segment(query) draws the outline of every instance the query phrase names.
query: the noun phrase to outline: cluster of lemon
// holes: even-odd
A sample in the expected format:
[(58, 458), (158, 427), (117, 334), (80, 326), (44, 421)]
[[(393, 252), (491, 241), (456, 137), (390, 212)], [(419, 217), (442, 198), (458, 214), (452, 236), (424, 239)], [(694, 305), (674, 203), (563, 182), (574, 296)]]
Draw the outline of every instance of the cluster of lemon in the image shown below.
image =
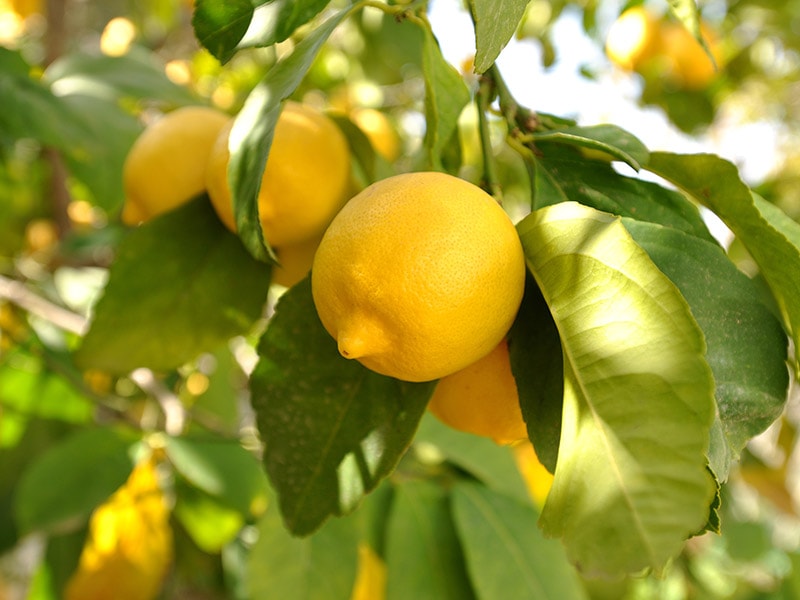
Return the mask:
[[(468, 181), (440, 172), (413, 172), (382, 179), (353, 196), (349, 147), (336, 123), (327, 115), (304, 104), (289, 101), (284, 104), (275, 131), (258, 198), (259, 220), (265, 238), (274, 249), (279, 262), (272, 275), (273, 281), (289, 287), (311, 272), (312, 297), (324, 328), (336, 339), (341, 356), (359, 361), (371, 370), (405, 381), (439, 381), (429, 409), (450, 426), (510, 443), (527, 437), (511, 369), (506, 338), (522, 300), (526, 268), (522, 247), (512, 220), (493, 197)], [(206, 191), (219, 218), (232, 232), (236, 230), (227, 175), (232, 117), (216, 109), (198, 106), (181, 108), (165, 115), (144, 130), (129, 152), (124, 171), (126, 200), (121, 218), (128, 224), (141, 223)]]
[(624, 11), (610, 28), (606, 42), (606, 52), (612, 62), (624, 70), (646, 74), (653, 73), (678, 87), (690, 90), (704, 89), (717, 77), (724, 62), (724, 55), (718, 35), (706, 22), (701, 23), (701, 34), (711, 53), (711, 58), (702, 46), (682, 24), (655, 13), (643, 6), (637, 6)]

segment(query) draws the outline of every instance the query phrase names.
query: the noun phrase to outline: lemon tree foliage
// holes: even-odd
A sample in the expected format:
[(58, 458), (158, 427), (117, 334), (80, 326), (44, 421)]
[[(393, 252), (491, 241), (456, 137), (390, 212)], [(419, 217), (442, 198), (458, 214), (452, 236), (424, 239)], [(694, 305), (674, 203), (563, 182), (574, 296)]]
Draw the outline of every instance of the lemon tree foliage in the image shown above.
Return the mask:
[[(31, 541), (42, 544), (25, 582), (35, 599), (118, 596), (145, 600), (183, 596), (349, 600), (666, 597), (666, 590), (703, 588), (696, 597), (794, 597), (798, 548), (769, 548), (776, 526), (762, 515), (780, 510), (781, 524), (797, 515), (789, 476), (797, 437), (796, 415), (787, 407), (800, 366), (800, 226), (768, 185), (753, 190), (732, 162), (712, 154), (680, 154), (649, 146), (619, 123), (586, 123), (521, 104), (496, 61), (513, 37), (535, 37), (553, 63), (552, 25), (577, 9), (597, 42), (605, 3), (470, 0), (463, 8), (474, 26), (475, 52), (469, 66), (451, 64), (429, 20), (428, 1), (200, 0), (164, 3), (158, 13), (129, 15), (134, 32), (127, 50), (113, 57), (78, 43), (55, 58), (36, 45), (36, 3), (0, 2), (0, 18), (26, 32), (0, 48), (0, 484), (0, 550), (29, 564)], [(289, 102), (323, 113), (346, 140), (348, 198), (379, 193), (391, 176), (411, 196), (436, 179), (458, 218), (418, 212), (377, 236), (365, 233), (375, 218), (355, 226), (353, 251), (330, 257), (327, 222), (292, 245), (271, 247), (263, 232), (259, 194), (269, 158), (294, 169), (272, 138)], [(399, 328), (414, 338), (427, 318), (439, 328), (429, 346), (439, 348), (473, 326), (466, 348), (506, 346), (514, 384), (503, 392), (524, 420), (510, 424), (528, 438), (509, 445), (450, 427), (427, 410), (440, 379), (380, 374), (332, 331), (320, 308), (346, 276), (367, 287), (364, 298), (341, 302), (345, 322), (357, 308), (368, 330)], [(229, 151), (220, 186), (231, 198), (234, 226), (224, 224), (206, 192), (178, 193), (169, 206), (151, 191), (152, 211), (131, 222), (121, 215), (130, 197), (122, 174), (131, 149), (154, 122), (189, 105), (228, 124), (215, 141)], [(699, 83), (676, 80), (668, 45), (648, 47), (650, 66), (636, 66), (643, 104), (656, 104), (684, 131), (710, 120), (758, 58), (735, 55), (727, 44), (715, 71)], [(500, 293), (496, 285), (482, 286), (458, 259), (506, 264), (490, 256), (500, 237), (485, 221), (463, 228), (475, 215), (448, 183), (457, 180), (487, 199), (522, 254), (511, 315), (449, 311), (466, 298)], [(659, 14), (716, 59), (719, 50), (697, 2), (669, 0)], [(195, 181), (207, 181), (206, 145), (164, 155), (133, 178), (143, 183), (167, 182), (172, 156)], [(459, 285), (396, 284), (413, 308), (401, 310), (380, 287), (397, 274), (432, 272), (459, 274)], [(393, 358), (446, 378), (475, 363), (442, 369), (454, 356), (409, 357), (401, 335), (388, 338)], [(391, 154), (355, 115), (363, 108), (378, 112), (397, 133)], [(330, 191), (331, 180), (295, 172), (308, 190)], [(429, 256), (419, 253), (427, 238), (459, 240)], [(480, 333), (502, 318), (500, 334), (479, 342)], [(728, 3), (732, 16), (768, 14)], [(771, 509), (754, 517), (752, 491)], [(194, 43), (191, 60), (164, 61)], [(5, 558), (0, 563), (0, 596), (6, 577)]]

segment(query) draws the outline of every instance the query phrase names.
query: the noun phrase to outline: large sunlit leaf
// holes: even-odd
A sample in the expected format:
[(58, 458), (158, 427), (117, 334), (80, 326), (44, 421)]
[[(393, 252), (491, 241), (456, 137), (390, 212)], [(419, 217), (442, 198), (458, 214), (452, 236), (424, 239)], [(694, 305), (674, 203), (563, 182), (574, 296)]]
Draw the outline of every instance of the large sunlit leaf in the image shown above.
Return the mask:
[(81, 430), (51, 448), (27, 468), (18, 485), (15, 500), (15, 514), (18, 527), (23, 534), (39, 531), (48, 531), (76, 519), (86, 518), (91, 512), (125, 482), (133, 467), (133, 463), (128, 453), (132, 441), (109, 427)]
[(649, 152), (644, 144), (637, 138), (620, 127), (609, 124), (603, 124), (594, 126), (582, 127), (575, 126), (537, 133), (532, 136), (536, 142), (547, 141), (553, 141), (597, 151), (611, 159), (623, 161), (637, 171), (648, 161)]
[(565, 376), (563, 426), (554, 481), (540, 520), (546, 534), (562, 537), (571, 561), (588, 574), (614, 576), (647, 568), (658, 569), (679, 552), (685, 539), (705, 527), (715, 488), (705, 463), (714, 411), (714, 381), (705, 357), (703, 336), (678, 290), (631, 238), (619, 219), (570, 201), (542, 209), (526, 217), (518, 226), (529, 266), (551, 310), (562, 341)]
[(387, 526), (385, 556), (388, 572), (386, 600), (473, 600), (475, 596), (469, 581), (463, 556), (453, 521), (447, 489), (436, 483), (424, 480), (408, 480), (397, 485)]
[[(690, 306), (694, 317), (703, 331), (707, 346), (707, 359), (714, 375), (722, 439), (713, 438), (709, 456), (716, 477), (722, 481), (727, 480), (727, 465), (738, 458), (747, 441), (763, 431), (781, 414), (786, 400), (789, 372), (786, 365), (788, 340), (780, 322), (763, 300), (759, 288), (732, 263), (720, 246), (677, 231), (652, 224), (624, 219), (624, 224), (639, 245), (643, 247), (654, 262), (678, 287)], [(721, 441), (725, 443), (721, 449), (714, 446)]]
[(571, 599), (580, 600), (587, 597), (576, 572), (567, 559), (562, 545), (556, 540), (546, 539), (537, 526), (538, 514), (532, 505), (522, 503), (478, 484), (462, 482), (454, 486), (452, 493), (453, 516), (460, 541), (463, 546), (469, 573), (479, 599), (517, 598), (531, 600)]
[(259, 362), (250, 379), (253, 405), (256, 411), (257, 423), (265, 444), (263, 461), (273, 486), (277, 491), (281, 512), (288, 528), (297, 535), (306, 535), (318, 528), (329, 516), (347, 513), (392, 470), (410, 443), (433, 389), (431, 383), (413, 384), (382, 376), (340, 356), (335, 342), (319, 321), (311, 295), (308, 277), (281, 297), (269, 326), (258, 346)]
[(495, 61), (516, 31), (528, 5), (530, 0), (470, 0), (470, 4), (475, 27), (476, 49), (474, 64), (475, 72), (484, 73)]
[(248, 250), (259, 260), (271, 260), (272, 251), (266, 247), (259, 220), (257, 198), (282, 102), (291, 95), (302, 81), (321, 47), (339, 23), (349, 14), (350, 10), (343, 10), (329, 18), (316, 28), (295, 47), (292, 53), (274, 65), (269, 71), (262, 82), (251, 92), (234, 121), (229, 140), (230, 161), (228, 167), (228, 175), (238, 233)]
[(675, 184), (697, 201), (710, 209), (724, 221), (750, 253), (780, 306), (786, 326), (793, 338), (795, 350), (795, 370), (800, 373), (800, 265), (800, 234), (793, 236), (788, 228), (786, 220), (777, 218), (778, 210), (769, 208), (757, 202), (749, 189), (742, 181), (735, 165), (717, 156), (708, 154), (684, 155), (658, 152), (653, 154), (646, 168)]
[(234, 336), (246, 332), (261, 315), (269, 286), (269, 268), (251, 257), (237, 238), (222, 225), (206, 197), (202, 196), (181, 207), (139, 226), (121, 242), (104, 291), (95, 308), (90, 328), (75, 355), (76, 361), (83, 367), (95, 367), (118, 373), (126, 373), (140, 366), (162, 370), (174, 368), (194, 358), (202, 352), (215, 350), (219, 345)]
[(445, 60), (437, 40), (431, 31), (426, 29), (423, 46), (423, 74), (425, 82), (425, 110), (426, 122), (425, 145), (429, 155), (429, 163), (436, 169), (442, 169), (442, 154), (457, 131), (458, 120), (463, 109), (469, 100), (469, 92), (463, 79), (456, 69)]
[(258, 524), (258, 540), (250, 552), (247, 561), (247, 577), (248, 597), (252, 600), (268, 600), (274, 598), (285, 600), (348, 600), (351, 596), (357, 569), (358, 521), (351, 517), (331, 520), (325, 523), (315, 535), (304, 538), (295, 537), (286, 529), (275, 503), (271, 502), (270, 507)]
[(570, 200), (613, 214), (638, 220), (651, 222), (681, 230), (709, 241), (714, 241), (697, 207), (680, 193), (652, 182), (644, 181), (619, 174), (607, 162), (585, 159), (572, 149), (549, 143), (541, 145), (542, 157), (536, 160), (532, 196), (534, 209)]

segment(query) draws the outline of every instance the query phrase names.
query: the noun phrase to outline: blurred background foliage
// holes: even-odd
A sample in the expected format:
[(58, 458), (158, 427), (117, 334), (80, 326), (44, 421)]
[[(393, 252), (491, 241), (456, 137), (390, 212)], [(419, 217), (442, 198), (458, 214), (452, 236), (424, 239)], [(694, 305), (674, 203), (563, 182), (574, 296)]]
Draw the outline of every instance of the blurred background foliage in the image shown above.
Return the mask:
[[(59, 522), (47, 543), (25, 537), (11, 517), (15, 491), (26, 468), (81, 427), (93, 422), (121, 432), (107, 442), (117, 449), (132, 429), (152, 433), (147, 447), (176, 466), (175, 560), (166, 597), (199, 598), (245, 597), (246, 552), (253, 546), (265, 492), (257, 474), (248, 479), (241, 495), (226, 498), (207, 488), (186, 463), (187, 449), (163, 438), (165, 406), (175, 400), (190, 413), (185, 429), (242, 439), (242, 448), (254, 449), (256, 441), (244, 383), (253, 359), (251, 340), (243, 340), (153, 382), (146, 373), (117, 378), (101, 372), (77, 372), (64, 355), (78, 340), (124, 229), (118, 220), (122, 202), (121, 170), (125, 154), (140, 130), (159, 113), (189, 103), (210, 104), (235, 114), (265, 71), (294, 46), (292, 38), (271, 47), (242, 50), (224, 66), (199, 46), (193, 34), (191, 0), (0, 0), (0, 373), (0, 598), (15, 598), (33, 580), (28, 598), (48, 598), (53, 581), (65, 581), (73, 569), (89, 523)], [(659, 110), (666, 128), (703, 140), (725, 140), (733, 128), (767, 127), (774, 131), (774, 148), (747, 147), (754, 160), (764, 153), (776, 157), (772, 166), (747, 183), (798, 220), (800, 214), (800, 1), (711, 0), (699, 3), (721, 69), (693, 79), (676, 76), (680, 44), (694, 44), (688, 37), (656, 48), (647, 61), (635, 66), (612, 61), (607, 55), (582, 62), (577, 77), (616, 84), (642, 110)], [(796, 397), (791, 399), (783, 419), (751, 444), (740, 467), (723, 489), (723, 534), (696, 537), (662, 578), (644, 577), (624, 582), (586, 584), (593, 598), (800, 598), (800, 545)], [(373, 143), (382, 160), (400, 170), (413, 168), (424, 131), (420, 28), (398, 24), (378, 10), (366, 9), (336, 29), (298, 90), (297, 97), (350, 118)], [(556, 71), (564, 58), (587, 41), (602, 53), (615, 20), (627, 9), (645, 5), (656, 20), (669, 20), (667, 1), (625, 2), (606, 0), (531, 0), (516, 37), (534, 43), (544, 72)], [(517, 156), (504, 145), (499, 123), (495, 151), (507, 197), (525, 204), (527, 178)], [(462, 117), (461, 175), (477, 180), (481, 163), (476, 116), (468, 109)], [(579, 23), (583, 38), (572, 43), (554, 34), (565, 19)], [(457, 67), (473, 87), (478, 83), (466, 56)], [(464, 12), (459, 0), (436, 0), (430, 3)], [(243, 458), (229, 450), (217, 474)], [(22, 282), (46, 303), (40, 307), (15, 283)], [(109, 493), (125, 482), (111, 477), (104, 487)], [(406, 467), (413, 471), (431, 467), (424, 459)], [(230, 389), (239, 390), (238, 403), (229, 403)], [(50, 571), (38, 569), (44, 554)], [(190, 449), (202, 456), (207, 447)]]

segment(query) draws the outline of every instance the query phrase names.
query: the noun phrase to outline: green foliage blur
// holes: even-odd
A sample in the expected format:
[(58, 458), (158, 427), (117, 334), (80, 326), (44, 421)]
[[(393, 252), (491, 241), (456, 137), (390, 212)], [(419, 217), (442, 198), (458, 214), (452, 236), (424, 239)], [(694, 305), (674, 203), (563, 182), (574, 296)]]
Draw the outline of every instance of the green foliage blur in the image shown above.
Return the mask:
[[(366, 417), (379, 424), (414, 413), (420, 427), (397, 427), (397, 440), (370, 489), (354, 491), (359, 510), (348, 514), (340, 505), (300, 514), (307, 538), (293, 535), (279, 506), (291, 486), (268, 468), (281, 462), (269, 448), (262, 468), (265, 433), (314, 409), (299, 402), (291, 412), (269, 402), (292, 394), (298, 380), (327, 389), (331, 381), (314, 373), (325, 332), (311, 319), (306, 283), (288, 291), (268, 286), (270, 266), (215, 221), (202, 197), (140, 231), (121, 224), (123, 162), (134, 139), (157, 115), (187, 104), (210, 105), (237, 116), (268, 73), (318, 31), (324, 18), (352, 7), (344, 0), (299, 3), (309, 12), (300, 16), (289, 2), (155, 0), (99, 2), (44, 2), (0, 0), (0, 597), (56, 600), (78, 567), (93, 512), (123, 486), (139, 456), (158, 456), (173, 543), (159, 598), (350, 598), (358, 571), (360, 545), (376, 547), (387, 565), (385, 598), (522, 598), (787, 600), (800, 597), (800, 525), (797, 490), (797, 393), (787, 374), (780, 317), (797, 310), (797, 298), (786, 301), (798, 280), (776, 263), (771, 271), (747, 248), (750, 198), (731, 208), (718, 194), (703, 198), (702, 179), (727, 183), (736, 178), (718, 163), (649, 156), (639, 141), (618, 128), (594, 129), (570, 115), (537, 115), (551, 130), (537, 130), (532, 143), (546, 154), (528, 163), (503, 140), (508, 132), (500, 104), (487, 111), (497, 118), (484, 124), (474, 103), (459, 113), (455, 135), (433, 141), (429, 90), (454, 90), (436, 109), (460, 107), (452, 78), (463, 80), (465, 102), (486, 82), (470, 65), (493, 64), (493, 31), (478, 56), (449, 67), (426, 31), (400, 15), (403, 8), (425, 12), (426, 2), (367, 2), (324, 36), (290, 95), (335, 114), (357, 158), (353, 176), (359, 187), (396, 172), (436, 166), (488, 187), (502, 181), (504, 207), (517, 217), (579, 194), (584, 204), (621, 215), (630, 235), (687, 298), (717, 360), (713, 376), (747, 377), (750, 388), (728, 391), (732, 407), (715, 424), (720, 454), (708, 458), (721, 483), (705, 531), (689, 539), (659, 573), (647, 570), (611, 581), (582, 575), (560, 542), (543, 537), (537, 521), (562, 525), (530, 496), (511, 449), (447, 429), (423, 412), (428, 388), (407, 389), (353, 370), (352, 378), (370, 392), (406, 401)], [(760, 180), (748, 182), (788, 248), (800, 248), (797, 230), (760, 201), (800, 221), (797, 79), (800, 71), (799, 4), (747, 0), (716, 0), (697, 4), (725, 42), (726, 65), (705, 88), (684, 90), (652, 73), (622, 73), (607, 59), (582, 63), (580, 78), (622, 81), (642, 110), (656, 110), (675, 134), (710, 140), (736, 127), (769, 126), (777, 130), (776, 164)], [(556, 34), (565, 22), (576, 23), (600, 56), (613, 20), (636, 1), (535, 0), (504, 3), (516, 39), (533, 42), (545, 72), (553, 72), (572, 47)], [(359, 108), (380, 109), (399, 134), (402, 151), (394, 161), (378, 155), (350, 117)], [(692, 210), (699, 203), (743, 226), (723, 253)], [(128, 309), (121, 299), (160, 275), (161, 264), (177, 264), (186, 277)], [(274, 7), (292, 27), (267, 29), (253, 43), (245, 35), (254, 8)], [(627, 175), (650, 160), (651, 172), (683, 189), (688, 197)], [(723, 310), (753, 327), (738, 337), (713, 321)], [(203, 302), (180, 304), (183, 287), (200, 280), (208, 286)], [(581, 153), (599, 151), (615, 158), (619, 173)], [(172, 340), (148, 314), (165, 306)], [(556, 443), (537, 447), (544, 464), (555, 463)], [(703, 259), (689, 265), (673, 258), (686, 247)], [(184, 346), (198, 347), (193, 331), (213, 330), (189, 359)], [(330, 429), (313, 422), (313, 452)], [(695, 3), (650, 1), (656, 11)], [(456, 0), (435, 0), (461, 14), (469, 9)], [(290, 335), (296, 331), (320, 344), (307, 348)], [(352, 401), (367, 413), (372, 397), (361, 394)], [(296, 379), (274, 382), (268, 374), (276, 368)], [(782, 280), (786, 285), (772, 296), (764, 281)], [(782, 253), (770, 246), (764, 253), (775, 264)], [(638, 203), (643, 197), (659, 205), (650, 213)], [(487, 178), (484, 159), (489, 155), (495, 171)], [(751, 413), (735, 415), (739, 400)], [(676, 230), (660, 238), (664, 222)], [(325, 488), (314, 499), (330, 501)]]

